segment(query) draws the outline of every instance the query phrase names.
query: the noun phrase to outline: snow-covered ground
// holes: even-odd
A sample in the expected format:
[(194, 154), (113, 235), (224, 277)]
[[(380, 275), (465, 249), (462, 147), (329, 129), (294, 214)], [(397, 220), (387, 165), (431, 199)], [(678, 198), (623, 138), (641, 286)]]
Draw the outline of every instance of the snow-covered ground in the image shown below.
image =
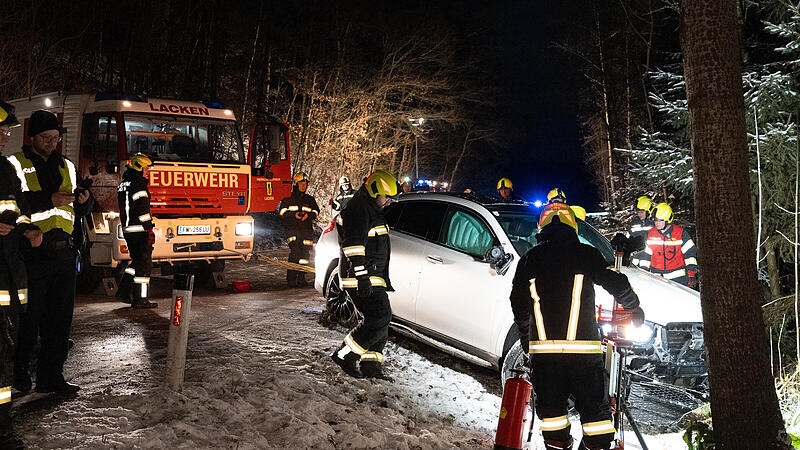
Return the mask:
[[(343, 339), (343, 330), (331, 330), (317, 324), (324, 300), (311, 289), (284, 289), (283, 268), (253, 262), (229, 264), (226, 279), (250, 279), (252, 291), (244, 294), (208, 289), (196, 289), (192, 304), (184, 390), (178, 394), (165, 387), (164, 378), (171, 287), (169, 280), (156, 280), (153, 291), (159, 306), (156, 310), (132, 311), (125, 305), (99, 295), (78, 297), (73, 328), (74, 345), (67, 363), (66, 377), (83, 387), (77, 396), (69, 399), (33, 394), (17, 400), (13, 410), (18, 431), (29, 448), (293, 448), (492, 448), (500, 401), (500, 384), (494, 372), (471, 365), (401, 337), (393, 337), (386, 350), (387, 370), (396, 382), (352, 379), (343, 374), (327, 356)], [(650, 449), (686, 449), (677, 433), (647, 439)], [(572, 429), (579, 434), (579, 424)]]

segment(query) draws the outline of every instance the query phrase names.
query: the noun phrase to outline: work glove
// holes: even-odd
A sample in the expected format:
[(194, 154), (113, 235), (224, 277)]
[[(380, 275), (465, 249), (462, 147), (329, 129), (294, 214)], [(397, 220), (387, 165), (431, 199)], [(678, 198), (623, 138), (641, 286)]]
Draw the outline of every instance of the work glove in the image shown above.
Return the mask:
[(153, 229), (152, 228), (147, 231), (148, 233), (148, 243), (151, 247), (155, 245), (156, 239)]
[(698, 284), (696, 275), (697, 275), (695, 271), (690, 270), (686, 273), (688, 273), (688, 281), (687, 285), (688, 287), (693, 289), (697, 289)]
[(637, 307), (631, 311), (632, 315), (631, 320), (632, 325), (636, 327), (640, 327), (644, 324), (645, 314), (641, 307)]
[(371, 296), (373, 292), (373, 288), (369, 276), (363, 276), (357, 278), (358, 284), (357, 288), (357, 292), (358, 296), (363, 298)]

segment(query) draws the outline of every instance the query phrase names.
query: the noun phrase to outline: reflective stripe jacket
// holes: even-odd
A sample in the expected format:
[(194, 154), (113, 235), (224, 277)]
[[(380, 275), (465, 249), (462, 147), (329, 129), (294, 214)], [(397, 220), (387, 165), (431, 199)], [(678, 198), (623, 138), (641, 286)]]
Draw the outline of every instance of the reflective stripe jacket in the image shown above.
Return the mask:
[[(295, 185), (290, 196), (282, 199), (278, 207), (278, 213), (284, 220), (290, 234), (290, 241), (294, 241), (291, 236), (300, 241), (311, 240), (313, 237), (313, 223), (319, 213), (319, 208), (315, 200), (311, 195), (299, 191)], [(307, 213), (308, 217), (304, 220), (298, 219), (296, 213)]]
[(355, 191), (351, 190), (346, 193), (340, 186), (339, 193), (332, 202), (332, 206), (335, 211), (339, 211), (343, 210), (347, 203), (351, 200), (354, 195)]
[(654, 227), (649, 230), (647, 237), (647, 246), (645, 250), (646, 254), (640, 264), (641, 267), (651, 272), (660, 274), (665, 278), (684, 284), (688, 282), (688, 272), (697, 272), (697, 248), (688, 233), (681, 226), (668, 224), (662, 231)]
[(148, 187), (149, 182), (143, 175), (143, 173), (132, 169), (127, 169), (123, 175), (123, 179), (118, 188), (118, 198), (120, 214), (120, 223), (125, 234), (130, 233), (143, 233), (153, 228), (153, 222), (150, 213), (150, 195)]
[[(631, 238), (635, 238), (641, 235), (642, 242), (646, 243), (648, 231), (654, 226), (654, 222), (650, 216), (647, 216), (643, 221), (637, 216), (633, 216), (627, 235)], [(633, 253), (632, 263), (636, 266), (642, 267), (641, 261), (648, 258), (643, 251)]]
[(642, 236), (642, 238), (646, 240), (647, 234), (650, 229), (655, 225), (651, 217), (647, 216), (644, 220), (640, 220), (638, 216), (634, 216), (631, 221), (631, 224), (628, 231), (628, 237)]
[(634, 309), (640, 304), (625, 275), (615, 272), (599, 251), (592, 246), (580, 243), (574, 228), (557, 222), (544, 227), (537, 237), (540, 243), (525, 254), (519, 262), (513, 282), (510, 299), (521, 342), (529, 341), (529, 351), (533, 354), (560, 353), (579, 354), (602, 353), (601, 341), (595, 317), (596, 309), (595, 302), (594, 283), (600, 284), (626, 309)]
[(16, 226), (7, 236), (0, 236), (0, 308), (12, 307), (19, 308), (27, 304), (27, 275), (24, 261), (20, 250), (29, 245), (29, 240), (23, 236), (25, 231), (38, 228), (31, 223), (29, 218), (20, 212), (24, 209), (28, 209), (25, 204), (25, 199), (21, 194), (21, 185), (14, 168), (4, 157), (0, 156), (0, 222)]
[[(52, 179), (42, 179), (42, 177), (51, 177), (55, 172), (45, 172), (50, 161), (45, 162), (28, 147), (24, 147), (23, 150), (8, 157), (8, 161), (13, 165), (21, 185), (22, 195), (26, 197), (30, 211), (25, 211), (29, 216), (33, 224), (37, 225), (44, 233), (56, 229), (62, 230), (68, 235), (72, 234), (75, 221), (75, 215), (74, 202), (68, 205), (55, 207), (52, 203), (51, 196), (55, 191), (73, 194), (77, 186), (77, 177), (75, 165), (66, 158), (55, 152), (50, 157), (54, 164), (58, 164), (57, 176)], [(38, 164), (33, 161), (37, 160)]]
[(343, 288), (357, 288), (357, 278), (368, 277), (373, 286), (386, 287), (387, 290), (392, 290), (389, 275), (389, 260), (391, 251), (388, 226), (384, 217), (374, 198), (370, 197), (363, 185), (337, 218), (337, 229), (339, 237), (340, 251), (340, 275)]

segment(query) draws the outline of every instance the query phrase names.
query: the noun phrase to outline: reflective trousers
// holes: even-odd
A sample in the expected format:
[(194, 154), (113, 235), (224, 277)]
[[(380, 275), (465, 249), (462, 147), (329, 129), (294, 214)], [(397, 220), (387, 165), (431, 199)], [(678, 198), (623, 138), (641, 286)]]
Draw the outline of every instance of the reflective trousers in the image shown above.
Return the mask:
[(153, 246), (149, 244), (148, 233), (126, 233), (125, 237), (131, 261), (124, 273), (119, 286), (120, 296), (124, 299), (130, 299), (134, 302), (148, 298), (150, 278), (152, 271), (152, 258)]
[[(312, 233), (300, 233), (289, 237), (288, 243), (290, 251), (288, 259), (289, 262), (305, 265), (310, 265), (310, 251), (313, 246)], [(287, 272), (287, 283), (291, 286), (300, 286), (305, 285), (305, 272), (288, 269)]]
[(608, 394), (608, 377), (601, 354), (535, 354), (532, 359), (532, 371), (536, 400), (535, 405), (537, 414), (542, 422), (541, 427), (544, 439), (555, 441), (567, 441), (570, 437), (570, 424), (568, 420), (568, 399), (572, 394), (583, 428), (583, 442), (591, 448), (609, 448), (615, 432), (613, 426)]
[(63, 381), (63, 369), (68, 351), (68, 343), (73, 315), (77, 272), (77, 253), (69, 247), (63, 249), (42, 252), (26, 262), (28, 277), (28, 304), (27, 311), (21, 315), (19, 335), (15, 359), (15, 376), (23, 376), (28, 373), (31, 355), (39, 337), (41, 343), (36, 372), (37, 383), (50, 384)]
[(18, 314), (12, 307), (4, 306), (0, 308), (0, 434), (5, 430), (11, 429), (11, 419), (10, 415), (11, 405), (11, 387), (13, 383), (13, 366), (15, 341), (17, 340)]
[(367, 352), (361, 356), (362, 361), (374, 358), (377, 362), (382, 362), (383, 358), (382, 352), (388, 339), (388, 332), (392, 314), (390, 303), (385, 288), (374, 286), (372, 295), (365, 297), (358, 297), (353, 289), (348, 289), (356, 307), (362, 313), (363, 318), (356, 327), (351, 330), (349, 337), (362, 349)]

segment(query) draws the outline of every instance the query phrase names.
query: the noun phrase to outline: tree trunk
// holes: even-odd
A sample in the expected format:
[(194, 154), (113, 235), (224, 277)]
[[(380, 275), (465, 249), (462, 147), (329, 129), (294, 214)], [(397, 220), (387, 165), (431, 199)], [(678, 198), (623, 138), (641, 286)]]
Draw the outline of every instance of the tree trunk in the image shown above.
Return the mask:
[(780, 238), (772, 237), (765, 242), (764, 248), (765, 246), (767, 269), (767, 273), (769, 281), (770, 291), (770, 300), (774, 300), (780, 296), (780, 277), (776, 253), (775, 252), (777, 240)]
[[(724, 449), (789, 449), (770, 369), (768, 347), (760, 306), (754, 250), (754, 236), (749, 179), (745, 116), (735, 0), (683, 0), (681, 11), (682, 27), (681, 34), (693, 156), (695, 195), (695, 210), (703, 213), (697, 215), (699, 259), (704, 273), (701, 294), (709, 368), (714, 435)], [(730, 211), (737, 211), (737, 220), (730, 220)]]

